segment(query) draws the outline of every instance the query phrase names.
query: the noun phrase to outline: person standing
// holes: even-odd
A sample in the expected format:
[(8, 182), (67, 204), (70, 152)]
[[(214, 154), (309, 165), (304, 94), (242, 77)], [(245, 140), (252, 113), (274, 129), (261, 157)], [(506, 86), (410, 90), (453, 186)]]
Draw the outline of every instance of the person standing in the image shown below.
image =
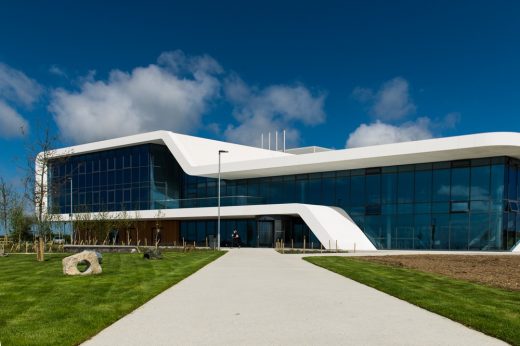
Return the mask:
[(240, 248), (240, 236), (237, 229), (235, 228), (232, 234), (232, 242), (234, 247), (236, 247)]

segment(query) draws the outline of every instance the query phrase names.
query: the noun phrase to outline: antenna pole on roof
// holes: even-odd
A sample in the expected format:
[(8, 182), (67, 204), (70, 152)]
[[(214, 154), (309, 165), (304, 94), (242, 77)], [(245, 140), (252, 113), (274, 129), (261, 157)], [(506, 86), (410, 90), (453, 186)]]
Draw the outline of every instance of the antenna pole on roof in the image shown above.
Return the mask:
[(264, 146), (264, 135), (265, 134), (261, 133), (261, 147), (263, 150)]
[(278, 151), (278, 131), (275, 131), (275, 150)]
[(283, 152), (287, 151), (286, 150), (286, 131), (284, 128), (283, 133)]
[(268, 149), (271, 150), (271, 132), (269, 132), (268, 135)]

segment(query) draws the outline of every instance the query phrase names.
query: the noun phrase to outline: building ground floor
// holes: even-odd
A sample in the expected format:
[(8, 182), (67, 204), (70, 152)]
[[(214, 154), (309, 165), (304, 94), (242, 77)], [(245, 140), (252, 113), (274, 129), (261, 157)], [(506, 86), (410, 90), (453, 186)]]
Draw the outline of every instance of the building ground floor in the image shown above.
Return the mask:
[[(463, 220), (458, 216), (445, 221), (440, 217), (430, 218), (429, 223), (421, 218), (404, 216), (400, 219), (372, 218), (360, 228), (377, 249), (432, 250), (512, 250), (520, 241), (520, 233), (501, 229), (503, 220), (492, 220), (477, 218)], [(117, 222), (108, 226), (94, 222), (75, 224), (75, 242), (104, 244), (151, 245), (157, 242), (161, 245), (172, 245), (193, 244), (197, 246), (212, 246), (216, 243), (218, 223), (216, 218), (205, 218), (201, 219), (170, 219), (146, 220), (127, 222)], [(283, 242), (285, 247), (306, 248), (335, 248), (338, 238), (318, 236), (300, 216), (288, 215), (263, 215), (254, 217), (222, 218), (220, 224), (221, 246), (231, 246), (233, 242), (232, 235), (235, 229), (239, 233), (241, 247), (275, 247), (277, 243)], [(339, 247), (345, 249), (344, 245)]]

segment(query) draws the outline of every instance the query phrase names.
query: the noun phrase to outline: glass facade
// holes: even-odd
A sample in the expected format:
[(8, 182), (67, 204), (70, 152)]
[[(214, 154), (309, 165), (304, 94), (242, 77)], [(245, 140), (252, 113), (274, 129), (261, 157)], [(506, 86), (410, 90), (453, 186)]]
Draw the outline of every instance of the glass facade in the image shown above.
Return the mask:
[[(342, 207), (379, 249), (443, 249), (466, 250), (508, 250), (520, 240), (519, 183), (520, 161), (505, 157), (490, 158), (383, 167), (258, 178), (221, 181), (222, 206), (254, 204), (303, 203)], [(147, 144), (90, 154), (73, 156), (67, 160), (51, 162), (49, 181), (52, 190), (49, 202), (51, 210), (70, 213), (70, 181), (72, 181), (72, 204), (75, 212), (185, 208), (217, 206), (217, 182), (215, 178), (196, 177), (185, 174), (165, 146)], [(214, 232), (214, 221), (181, 221), (181, 232), (184, 238), (198, 241)], [(253, 247), (259, 238), (259, 223), (251, 220), (226, 220), (226, 225), (241, 222), (242, 240)], [(292, 219), (284, 234), (287, 243), (287, 233), (294, 242), (297, 234), (307, 232)], [(314, 236), (309, 234), (307, 242)]]

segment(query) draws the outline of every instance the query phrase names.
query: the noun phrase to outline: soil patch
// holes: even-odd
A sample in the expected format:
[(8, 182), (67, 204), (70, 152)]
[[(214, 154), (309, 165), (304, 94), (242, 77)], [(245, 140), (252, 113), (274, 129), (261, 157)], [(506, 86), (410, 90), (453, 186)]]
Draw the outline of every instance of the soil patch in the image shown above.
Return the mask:
[(510, 290), (520, 290), (520, 256), (512, 255), (442, 255), (407, 255), (385, 256), (377, 256), (357, 257), (364, 260), (395, 266), (409, 268), (444, 275), (450, 277)]

